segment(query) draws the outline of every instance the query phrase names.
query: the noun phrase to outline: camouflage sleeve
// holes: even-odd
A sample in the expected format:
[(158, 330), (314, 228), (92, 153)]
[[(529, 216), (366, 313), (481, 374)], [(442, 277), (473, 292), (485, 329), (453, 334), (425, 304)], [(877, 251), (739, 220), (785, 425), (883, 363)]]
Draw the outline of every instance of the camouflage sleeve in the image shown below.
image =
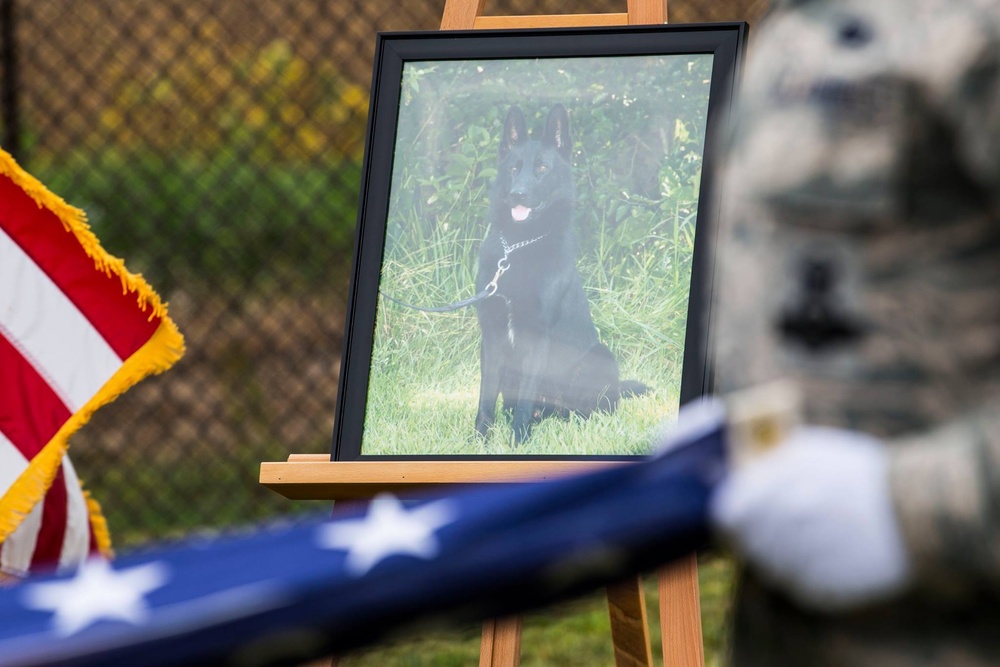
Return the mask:
[(932, 67), (937, 47), (930, 44), (925, 55), (928, 61), (917, 64), (932, 73), (926, 76), (926, 94), (941, 116), (944, 125), (953, 132), (957, 155), (970, 175), (977, 181), (992, 200), (996, 212), (1000, 188), (1000, 6), (989, 0), (967, 0), (967, 11), (956, 13), (953, 23), (935, 31), (938, 35), (947, 35), (949, 46), (945, 54), (951, 62), (958, 63), (959, 67)]
[(1000, 402), (978, 413), (930, 432), (895, 442), (890, 465), (891, 485), (905, 539), (912, 555), (919, 580), (933, 590), (957, 593), (974, 589), (984, 584), (994, 586), (1000, 582)]
[[(890, 477), (899, 517), (920, 578), (936, 590), (970, 589), (982, 584), (1000, 584), (1000, 400), (997, 361), (979, 375), (967, 379), (983, 396), (981, 408), (932, 430), (894, 442)], [(967, 200), (986, 199), (977, 208), (987, 212), (991, 226), (1000, 225), (1000, 22), (1000, 13), (995, 2), (969, 0), (960, 11), (942, 11), (945, 25), (936, 25), (920, 57), (911, 58), (911, 80), (920, 82), (929, 107), (939, 119), (941, 131), (951, 136), (958, 168), (981, 187), (966, 193)], [(1000, 322), (1000, 286), (993, 279), (996, 271), (983, 266), (980, 271), (978, 308), (986, 312), (980, 321)], [(995, 328), (976, 332), (982, 341), (993, 348), (1000, 332)], [(995, 265), (1000, 260), (995, 250), (982, 253)], [(969, 352), (977, 345), (972, 338), (962, 343)], [(988, 301), (981, 298), (987, 290), (993, 293)]]

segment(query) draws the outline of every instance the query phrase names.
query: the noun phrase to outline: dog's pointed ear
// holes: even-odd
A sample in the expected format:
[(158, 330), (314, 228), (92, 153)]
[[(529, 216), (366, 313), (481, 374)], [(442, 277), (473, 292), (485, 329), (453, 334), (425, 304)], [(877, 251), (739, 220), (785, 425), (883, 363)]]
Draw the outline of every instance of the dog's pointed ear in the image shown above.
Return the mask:
[(550, 111), (547, 119), (543, 142), (553, 146), (565, 160), (571, 160), (572, 140), (570, 135), (568, 111), (560, 104), (556, 104)]
[(527, 136), (526, 122), (523, 112), (516, 106), (512, 106), (509, 111), (504, 125), (504, 129), (499, 146), (499, 158), (503, 160), (513, 147), (526, 140)]

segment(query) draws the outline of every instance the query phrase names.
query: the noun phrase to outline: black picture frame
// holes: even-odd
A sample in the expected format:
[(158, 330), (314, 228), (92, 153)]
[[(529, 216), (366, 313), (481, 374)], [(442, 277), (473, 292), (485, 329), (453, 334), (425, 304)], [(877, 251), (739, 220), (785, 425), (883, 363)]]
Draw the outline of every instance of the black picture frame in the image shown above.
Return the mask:
[[(331, 454), (333, 460), (626, 459), (644, 455), (644, 451), (584, 451), (553, 448), (537, 451), (507, 443), (487, 445), (475, 432), (476, 390), (468, 402), (467, 433), (442, 437), (401, 423), (402, 435), (413, 437), (414, 451), (384, 450), (372, 444), (377, 436), (370, 425), (366, 440), (366, 418), (377, 419), (376, 411), (369, 404), (369, 396), (384, 380), (373, 381), (373, 354), (382, 349), (383, 333), (377, 333), (379, 313), (413, 310), (385, 298), (432, 307), (469, 298), (475, 290), (471, 278), (459, 294), (433, 296), (433, 302), (405, 293), (387, 294), (380, 283), (389, 280), (385, 271), (389, 217), (401, 191), (415, 200), (418, 191), (425, 207), (432, 207), (435, 184), (448, 183), (448, 176), (427, 175), (428, 185), (414, 185), (412, 173), (404, 185), (394, 170), (410, 145), (399, 145), (402, 123), (410, 121), (406, 107), (420, 94), (437, 101), (440, 90), (419, 90), (427, 79), (454, 68), (456, 80), (462, 72), (505, 67), (507, 72), (540, 71), (569, 62), (571, 67), (640, 62), (647, 72), (680, 71), (673, 64), (683, 58), (688, 71), (703, 77), (689, 84), (707, 88), (698, 180), (690, 179), (697, 191), (695, 211), (690, 214), (694, 225), (678, 404), (683, 404), (711, 391), (710, 323), (719, 192), (714, 155), (723, 137), (742, 62), (748, 29), (745, 23), (617, 27), (380, 33), (377, 38), (358, 217)], [(495, 153), (505, 126), (496, 119), (514, 105), (542, 118), (544, 105), (525, 103), (515, 94), (491, 120), (475, 128)], [(506, 90), (497, 99), (509, 99), (517, 86), (498, 74), (479, 90), (474, 82), (450, 103), (457, 108), (479, 103), (499, 88)], [(470, 214), (464, 238), (483, 238), (488, 224)], [(473, 308), (469, 308), (462, 325), (474, 342), (480, 335)], [(454, 314), (415, 312), (430, 326)], [(607, 101), (597, 93), (585, 99), (584, 109), (596, 108)], [(456, 265), (476, 263), (467, 247)], [(439, 440), (455, 440), (455, 450), (437, 448)], [(448, 145), (475, 143), (471, 133)], [(477, 453), (468, 453), (468, 441), (483, 445)], [(705, 80), (700, 69), (708, 57), (710, 75)], [(439, 158), (438, 153), (428, 151), (424, 157), (429, 164)], [(646, 445), (651, 444), (655, 433), (647, 424)], [(570, 118), (580, 114), (568, 103)], [(525, 62), (538, 70), (518, 69)], [(537, 90), (545, 89), (544, 82), (534, 81)], [(623, 202), (639, 195), (624, 193)], [(684, 135), (684, 120), (675, 132)], [(465, 268), (466, 274), (475, 274), (475, 266)], [(442, 352), (441, 363), (446, 360), (449, 349)], [(417, 410), (435, 411), (431, 405)]]

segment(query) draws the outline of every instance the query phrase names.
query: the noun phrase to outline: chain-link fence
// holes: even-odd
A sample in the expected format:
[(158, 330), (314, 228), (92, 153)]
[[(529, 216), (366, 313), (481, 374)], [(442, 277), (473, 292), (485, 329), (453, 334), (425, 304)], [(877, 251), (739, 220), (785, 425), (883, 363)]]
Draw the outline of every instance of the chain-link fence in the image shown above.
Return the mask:
[[(148, 379), (96, 415), (71, 444), (75, 465), (104, 508), (119, 545), (184, 533), (194, 528), (236, 524), (295, 509), (294, 504), (256, 485), (259, 461), (285, 459), (290, 452), (329, 452), (374, 44), (375, 31), (435, 29), (441, 19), (442, 0), (0, 0), (0, 143), (55, 192), (85, 210), (104, 246), (146, 277), (169, 303), (170, 313), (186, 336), (188, 354), (166, 375)], [(671, 22), (754, 20), (765, 10), (766, 0), (671, 0)], [(491, 14), (624, 11), (624, 1), (498, 0), (487, 5)]]

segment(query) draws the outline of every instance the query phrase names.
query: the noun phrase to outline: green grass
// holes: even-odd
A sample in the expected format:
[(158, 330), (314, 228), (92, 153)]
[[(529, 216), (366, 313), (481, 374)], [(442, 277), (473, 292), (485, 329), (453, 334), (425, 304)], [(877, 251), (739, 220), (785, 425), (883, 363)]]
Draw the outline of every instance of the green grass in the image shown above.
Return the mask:
[[(607, 604), (604, 592), (596, 592), (581, 599), (525, 616), (522, 636), (521, 665), (529, 667), (605, 667), (614, 663)], [(480, 641), (480, 626), (465, 626), (460, 628), (428, 629), (388, 641), (381, 645), (341, 658), (340, 667), (458, 667), (478, 664)], [(725, 647), (725, 624), (734, 578), (734, 565), (727, 559), (716, 556), (701, 559), (699, 570), (703, 634), (707, 667), (717, 667), (722, 664)], [(663, 664), (656, 577), (646, 577), (644, 581), (651, 645), (655, 664)]]
[[(513, 450), (509, 423), (502, 414), (486, 439), (477, 437), (472, 427), (477, 408), (479, 377), (479, 332), (474, 307), (446, 313), (424, 313), (381, 299), (377, 315), (362, 453), (378, 455), (559, 455), (646, 454), (659, 424), (674, 416), (679, 402), (693, 237), (686, 220), (680, 218), (648, 224), (647, 235), (635, 238), (635, 229), (607, 228), (597, 234), (578, 262), (598, 334), (618, 360), (622, 379), (638, 379), (653, 389), (646, 395), (621, 401), (615, 414), (596, 414), (589, 418), (545, 419), (535, 428), (529, 441)], [(396, 299), (422, 306), (444, 305), (473, 295), (478, 238), (442, 225), (429, 233), (414, 224), (391, 227), (384, 260), (380, 290)]]

